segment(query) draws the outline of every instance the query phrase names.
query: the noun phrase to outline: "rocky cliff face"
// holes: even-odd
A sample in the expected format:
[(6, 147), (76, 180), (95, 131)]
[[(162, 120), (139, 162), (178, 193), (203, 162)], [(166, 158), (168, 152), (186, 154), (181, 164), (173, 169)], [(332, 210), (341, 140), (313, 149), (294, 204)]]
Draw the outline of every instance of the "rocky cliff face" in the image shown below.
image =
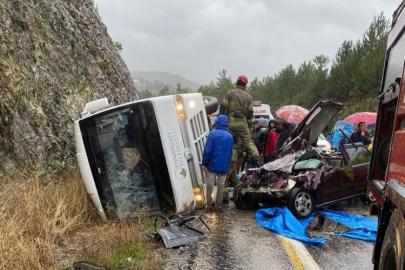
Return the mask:
[(14, 164), (22, 168), (33, 168), (43, 171), (60, 170), (66, 167), (69, 162), (75, 160), (75, 154), (73, 130), (73, 122), (78, 119), (85, 103), (106, 96), (113, 105), (137, 99), (138, 96), (127, 68), (90, 0), (0, 0), (0, 6), (0, 165)]

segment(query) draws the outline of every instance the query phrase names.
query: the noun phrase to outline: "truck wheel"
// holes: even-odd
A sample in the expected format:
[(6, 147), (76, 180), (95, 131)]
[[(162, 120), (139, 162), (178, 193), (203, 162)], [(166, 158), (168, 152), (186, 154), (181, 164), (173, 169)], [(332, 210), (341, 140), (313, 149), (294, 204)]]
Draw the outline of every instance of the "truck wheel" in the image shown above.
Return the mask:
[(219, 105), (218, 104), (218, 100), (214, 97), (208, 96), (204, 96), (203, 98), (205, 109), (207, 115), (210, 115), (214, 113), (218, 110)]
[(405, 247), (404, 231), (405, 221), (404, 217), (402, 213), (399, 209), (395, 209), (392, 215), (384, 237), (379, 265), (379, 270), (400, 270), (404, 269)]
[(377, 158), (378, 160), (378, 164), (382, 172), (385, 173), (388, 163), (390, 147), (391, 143), (391, 136), (389, 136), (385, 138), (381, 144), (378, 150)]
[(299, 219), (303, 219), (309, 217), (311, 214), (315, 206), (315, 203), (314, 198), (310, 191), (302, 187), (296, 187), (291, 190), (288, 197), (287, 204), (288, 207), (295, 217)]
[(247, 194), (244, 196), (243, 197), (242, 190), (243, 186), (242, 185), (238, 185), (238, 186), (234, 188), (233, 195), (233, 201), (236, 208), (244, 210), (253, 209), (257, 208), (258, 204), (256, 199), (252, 196), (248, 194)]

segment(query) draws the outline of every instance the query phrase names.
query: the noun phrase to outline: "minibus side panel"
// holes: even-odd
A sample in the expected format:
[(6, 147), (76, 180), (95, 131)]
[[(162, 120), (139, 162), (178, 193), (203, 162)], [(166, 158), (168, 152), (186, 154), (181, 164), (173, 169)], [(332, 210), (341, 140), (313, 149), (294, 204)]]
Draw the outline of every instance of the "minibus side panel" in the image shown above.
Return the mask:
[(164, 154), (166, 158), (168, 168), (171, 180), (176, 207), (176, 212), (178, 213), (190, 210), (195, 207), (194, 200), (192, 182), (190, 173), (185, 156), (184, 157), (185, 151), (181, 127), (180, 126), (175, 107), (175, 102), (172, 96), (165, 96), (150, 100), (155, 108), (157, 121), (159, 126), (160, 134), (163, 146)]

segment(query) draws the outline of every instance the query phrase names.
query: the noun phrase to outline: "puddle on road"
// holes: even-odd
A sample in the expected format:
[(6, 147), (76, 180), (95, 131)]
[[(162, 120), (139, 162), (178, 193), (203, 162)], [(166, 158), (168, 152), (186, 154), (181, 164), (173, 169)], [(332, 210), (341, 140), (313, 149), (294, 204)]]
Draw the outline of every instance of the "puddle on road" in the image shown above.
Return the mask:
[(277, 269), (294, 269), (287, 255), (280, 246), (278, 239), (271, 233), (257, 225), (255, 220), (254, 211), (242, 211), (236, 210), (231, 202), (230, 206), (226, 208), (224, 213), (218, 215), (214, 214), (206, 215), (204, 219), (211, 228), (212, 233), (208, 233), (207, 237), (199, 242), (192, 245), (169, 250), (165, 263), (164, 269), (170, 270), (173, 269), (268, 269), (272, 265), (277, 265)]

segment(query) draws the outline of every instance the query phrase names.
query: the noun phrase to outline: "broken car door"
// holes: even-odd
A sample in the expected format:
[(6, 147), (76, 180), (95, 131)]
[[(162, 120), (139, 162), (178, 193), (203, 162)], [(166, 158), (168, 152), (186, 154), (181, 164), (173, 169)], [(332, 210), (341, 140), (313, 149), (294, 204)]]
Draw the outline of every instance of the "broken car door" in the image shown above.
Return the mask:
[(321, 196), (321, 198), (317, 198), (318, 204), (325, 203), (341, 199), (348, 196), (349, 190), (353, 181), (353, 173), (349, 164), (349, 160), (343, 155), (341, 166), (330, 167), (324, 171), (323, 177), (321, 181), (321, 192), (317, 192), (317, 196)]

